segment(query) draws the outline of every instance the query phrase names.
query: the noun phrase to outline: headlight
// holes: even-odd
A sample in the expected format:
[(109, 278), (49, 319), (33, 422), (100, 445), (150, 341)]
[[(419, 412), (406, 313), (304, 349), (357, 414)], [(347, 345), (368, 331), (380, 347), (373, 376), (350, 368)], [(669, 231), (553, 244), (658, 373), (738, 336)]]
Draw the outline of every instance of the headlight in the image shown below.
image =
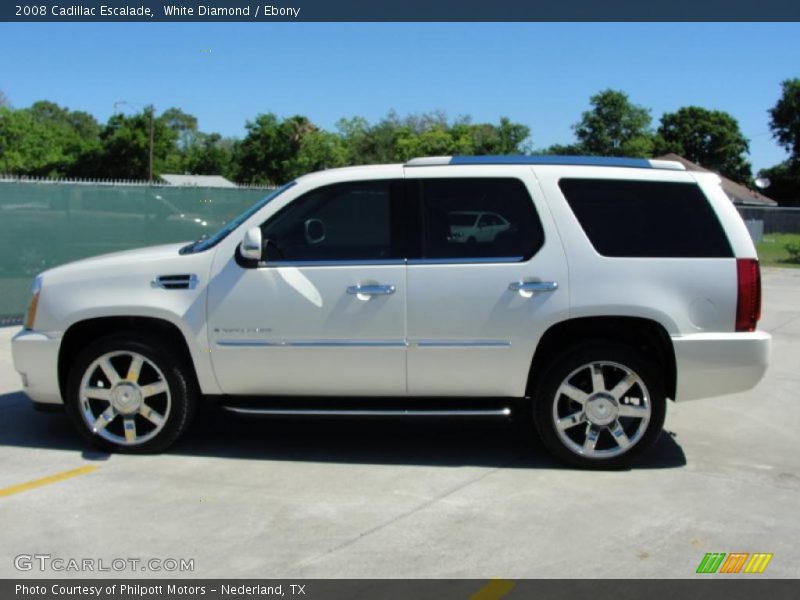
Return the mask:
[(38, 275), (35, 279), (32, 288), (32, 295), (26, 314), (24, 324), (24, 328), (29, 330), (32, 329), (34, 324), (42, 285), (41, 280), (41, 275)]

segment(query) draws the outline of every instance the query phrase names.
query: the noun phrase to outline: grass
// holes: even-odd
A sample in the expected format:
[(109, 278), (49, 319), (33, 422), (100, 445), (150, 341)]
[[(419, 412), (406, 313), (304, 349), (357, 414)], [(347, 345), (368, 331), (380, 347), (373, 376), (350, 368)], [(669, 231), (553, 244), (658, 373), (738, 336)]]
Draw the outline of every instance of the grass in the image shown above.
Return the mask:
[(800, 268), (800, 262), (792, 262), (790, 258), (790, 254), (786, 247), (787, 244), (795, 244), (800, 245), (800, 234), (782, 234), (775, 233), (764, 235), (763, 239), (757, 246), (757, 252), (762, 265), (765, 266), (790, 267)]

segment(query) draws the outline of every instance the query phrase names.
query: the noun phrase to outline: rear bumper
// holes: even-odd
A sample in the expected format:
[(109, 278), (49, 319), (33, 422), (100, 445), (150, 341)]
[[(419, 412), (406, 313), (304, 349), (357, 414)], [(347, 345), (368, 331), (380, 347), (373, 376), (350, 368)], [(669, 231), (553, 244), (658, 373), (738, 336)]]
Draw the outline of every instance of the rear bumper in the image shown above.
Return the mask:
[(769, 362), (771, 343), (771, 335), (765, 332), (758, 331), (750, 333), (728, 333), (696, 334), (672, 337), (677, 369), (677, 390), (675, 400), (680, 401), (727, 394), (744, 391), (751, 389), (763, 378)]
[(54, 336), (38, 332), (22, 330), (13, 338), (11, 343), (13, 364), (15, 369), (21, 376), (24, 391), (36, 404), (47, 405), (58, 405), (63, 404), (57, 374), (58, 354), (60, 343), (60, 336)]

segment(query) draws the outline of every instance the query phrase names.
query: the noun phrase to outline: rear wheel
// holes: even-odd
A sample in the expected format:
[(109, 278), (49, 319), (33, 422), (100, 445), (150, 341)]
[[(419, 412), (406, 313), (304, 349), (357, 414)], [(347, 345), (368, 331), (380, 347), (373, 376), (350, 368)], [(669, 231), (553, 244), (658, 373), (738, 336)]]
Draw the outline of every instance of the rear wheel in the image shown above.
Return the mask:
[(543, 443), (557, 457), (576, 466), (590, 468), (618, 468), (628, 466), (658, 438), (663, 427), (666, 405), (663, 382), (655, 366), (628, 347), (610, 343), (594, 343), (566, 352), (547, 369), (534, 395), (534, 418)]
[(177, 357), (181, 355), (158, 338), (133, 332), (103, 338), (93, 343), (79, 355), (70, 371), (66, 406), (68, 414), (83, 436), (94, 444), (105, 449), (139, 453), (159, 452), (171, 445), (186, 429), (194, 413), (196, 400), (188, 369)]

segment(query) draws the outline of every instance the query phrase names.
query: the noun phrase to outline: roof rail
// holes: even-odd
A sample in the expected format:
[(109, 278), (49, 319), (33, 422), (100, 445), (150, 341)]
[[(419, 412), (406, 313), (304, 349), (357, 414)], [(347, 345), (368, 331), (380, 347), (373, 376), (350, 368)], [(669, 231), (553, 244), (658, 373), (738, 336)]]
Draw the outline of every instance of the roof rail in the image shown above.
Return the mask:
[(643, 159), (639, 158), (584, 156), (526, 155), (486, 155), (484, 156), (447, 156), (414, 158), (404, 164), (408, 167), (413, 167), (443, 165), (555, 165), (620, 167), (654, 169), (685, 170), (685, 166), (676, 161)]

